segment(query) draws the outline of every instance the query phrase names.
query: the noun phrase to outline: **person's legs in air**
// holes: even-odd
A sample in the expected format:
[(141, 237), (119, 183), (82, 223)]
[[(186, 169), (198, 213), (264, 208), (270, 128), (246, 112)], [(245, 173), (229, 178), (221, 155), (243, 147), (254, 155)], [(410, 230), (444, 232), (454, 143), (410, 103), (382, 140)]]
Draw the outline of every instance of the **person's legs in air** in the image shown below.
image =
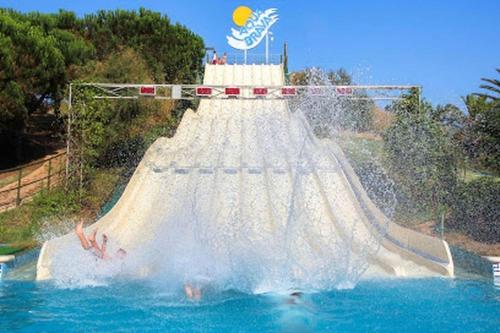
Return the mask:
[(94, 246), (94, 243), (96, 243), (96, 241), (97, 227), (96, 229), (92, 231), (92, 232), (88, 238), (89, 243), (90, 241), (91, 246)]
[(191, 285), (190, 285), (186, 283), (184, 286), (184, 290), (185, 294), (189, 299), (193, 299), (194, 295), (194, 293)]
[(76, 226), (75, 231), (80, 241), (82, 248), (86, 250), (90, 249), (92, 247), (91, 245), (85, 236), (83, 229), (83, 220), (81, 220)]
[(103, 234), (102, 237), (102, 241), (100, 249), (102, 254), (102, 257), (105, 258), (106, 256), (106, 248), (108, 240), (108, 238), (106, 234)]
[(196, 300), (200, 300), (202, 296), (202, 294), (200, 289), (195, 287), (193, 290), (194, 292), (194, 299)]
[(88, 239), (92, 248), (94, 249), (95, 253), (99, 258), (103, 258), (104, 257), (103, 252), (96, 240), (97, 228), (93, 230), (93, 231), (89, 237)]

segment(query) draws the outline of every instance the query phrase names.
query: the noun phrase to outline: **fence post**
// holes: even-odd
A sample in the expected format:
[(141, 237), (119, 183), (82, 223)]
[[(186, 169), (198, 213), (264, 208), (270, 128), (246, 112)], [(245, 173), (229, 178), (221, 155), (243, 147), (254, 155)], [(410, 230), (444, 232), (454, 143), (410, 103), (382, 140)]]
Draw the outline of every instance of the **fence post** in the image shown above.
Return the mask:
[(50, 190), (51, 171), (52, 167), (52, 159), (49, 159), (48, 164), (49, 162), (48, 167), (47, 185), (47, 189)]
[(16, 207), (20, 205), (21, 201), (21, 192), (20, 194), (21, 188), (22, 170), (22, 168), (20, 168), (18, 174), (17, 188), (16, 203)]

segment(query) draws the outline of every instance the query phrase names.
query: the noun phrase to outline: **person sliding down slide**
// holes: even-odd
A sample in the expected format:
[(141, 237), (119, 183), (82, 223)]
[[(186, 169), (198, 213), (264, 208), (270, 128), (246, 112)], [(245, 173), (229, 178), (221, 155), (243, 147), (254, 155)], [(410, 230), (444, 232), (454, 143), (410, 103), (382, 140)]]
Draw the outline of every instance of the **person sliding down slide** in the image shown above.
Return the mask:
[(198, 301), (201, 300), (202, 294), (201, 290), (197, 287), (195, 287), (188, 283), (185, 283), (184, 286), (184, 292), (185, 294), (189, 299)]
[[(96, 240), (97, 228), (94, 230), (88, 238), (85, 235), (83, 229), (83, 220), (79, 220), (81, 221), (76, 225), (75, 231), (80, 241), (81, 245), (84, 250), (89, 250), (91, 249), (96, 256), (101, 259), (114, 259), (106, 254), (106, 250), (108, 239), (107, 235), (103, 234), (102, 237), (102, 242), (100, 247)], [(116, 253), (114, 257), (118, 259), (123, 259), (127, 253), (124, 249), (120, 248)]]

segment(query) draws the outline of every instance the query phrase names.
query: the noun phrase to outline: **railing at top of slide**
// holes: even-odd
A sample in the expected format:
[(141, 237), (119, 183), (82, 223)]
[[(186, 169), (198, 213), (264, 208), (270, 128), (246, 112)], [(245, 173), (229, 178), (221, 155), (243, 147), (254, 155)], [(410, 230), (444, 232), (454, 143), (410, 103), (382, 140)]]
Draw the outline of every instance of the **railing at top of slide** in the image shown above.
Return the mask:
[(62, 152), (39, 161), (37, 161), (18, 167), (0, 171), (0, 212), (15, 208), (19, 206), (23, 203), (33, 198), (34, 195), (44, 189), (50, 189), (59, 184), (64, 178), (64, 174), (66, 159), (66, 152)]
[[(230, 53), (226, 55), (226, 64), (246, 64), (250, 65), (255, 64), (272, 64), (276, 65), (284, 63), (284, 56), (281, 54), (268, 54), (266, 57), (266, 54), (254, 53), (249, 53), (246, 55), (243, 53)], [(205, 63), (211, 64), (213, 60), (213, 54), (207, 53), (205, 59)], [(218, 54), (217, 57), (222, 58), (224, 54)]]

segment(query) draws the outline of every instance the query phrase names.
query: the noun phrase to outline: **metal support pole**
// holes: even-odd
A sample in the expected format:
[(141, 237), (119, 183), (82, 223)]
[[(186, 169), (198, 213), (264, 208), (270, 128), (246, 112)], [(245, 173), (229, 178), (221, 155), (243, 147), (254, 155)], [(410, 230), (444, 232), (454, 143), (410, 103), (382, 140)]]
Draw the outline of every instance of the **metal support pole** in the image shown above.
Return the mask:
[(444, 227), (445, 215), (445, 211), (444, 208), (441, 212), (440, 221), (440, 233), (441, 239), (444, 239)]
[(285, 74), (288, 78), (288, 51), (287, 44), (285, 41), (284, 45), (283, 56), (283, 66)]
[(65, 171), (66, 183), (69, 179), (69, 175), (70, 153), (71, 133), (72, 111), (72, 85), (70, 82), (69, 86), (68, 107), (68, 119), (67, 130), (66, 151), (66, 169)]
[(422, 112), (421, 111), (422, 93), (422, 86), (418, 86), (418, 113)]
[(267, 32), (265, 36), (265, 58), (266, 64), (269, 64), (269, 32)]

